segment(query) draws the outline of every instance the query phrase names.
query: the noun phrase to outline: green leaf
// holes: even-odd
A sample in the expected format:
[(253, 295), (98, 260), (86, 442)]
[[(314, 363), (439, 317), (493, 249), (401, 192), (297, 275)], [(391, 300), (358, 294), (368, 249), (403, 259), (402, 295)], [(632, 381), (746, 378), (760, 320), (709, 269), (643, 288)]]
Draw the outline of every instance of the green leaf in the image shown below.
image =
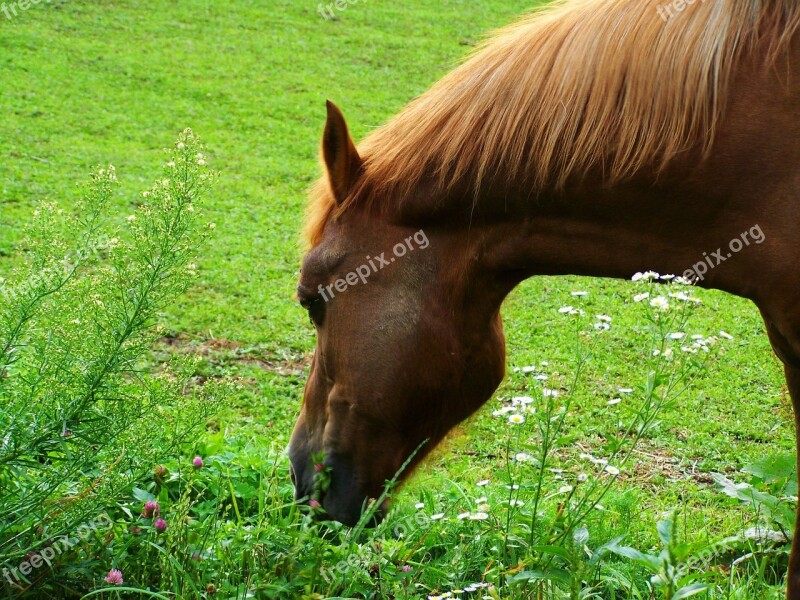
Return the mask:
[(529, 549), (533, 552), (540, 552), (540, 553), (553, 555), (562, 558), (566, 561), (570, 563), (573, 561), (568, 551), (562, 547), (558, 546), (534, 546)]
[(572, 444), (579, 436), (572, 434), (568, 434), (570, 435), (565, 435), (558, 438), (556, 442), (556, 447), (565, 446)]
[(508, 583), (511, 585), (526, 582), (531, 580), (554, 581), (567, 585), (571, 584), (571, 576), (568, 571), (561, 569), (552, 569), (547, 571), (536, 570), (528, 571), (523, 571), (508, 579)]
[(706, 591), (708, 588), (708, 586), (704, 584), (695, 583), (683, 587), (678, 590), (673, 597), (673, 600), (681, 600), (702, 592)]
[(729, 496), (749, 504), (756, 510), (764, 513), (769, 518), (789, 530), (794, 530), (795, 511), (784, 501), (768, 493), (759, 491), (749, 484), (736, 484), (719, 473), (712, 473), (712, 477), (724, 493)]
[(149, 501), (155, 501), (156, 497), (151, 493), (138, 487), (134, 487), (132, 493), (135, 498), (139, 500), (144, 502)]
[(607, 547), (609, 551), (634, 561), (646, 567), (652, 572), (660, 572), (662, 564), (660, 559), (656, 556), (648, 555), (630, 547), (614, 545), (608, 545)]
[(668, 519), (657, 522), (657, 530), (659, 538), (665, 546), (670, 546), (672, 542), (673, 522), (669, 519)]
[(793, 478), (797, 475), (797, 463), (796, 456), (793, 452), (772, 456), (766, 457), (744, 467), (742, 470), (767, 483)]

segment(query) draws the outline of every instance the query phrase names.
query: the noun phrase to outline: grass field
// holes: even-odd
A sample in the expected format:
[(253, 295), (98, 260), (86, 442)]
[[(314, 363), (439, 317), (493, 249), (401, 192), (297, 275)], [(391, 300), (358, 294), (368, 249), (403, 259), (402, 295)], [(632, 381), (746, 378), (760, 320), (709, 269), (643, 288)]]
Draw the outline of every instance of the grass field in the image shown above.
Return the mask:
[[(228, 510), (216, 535), (234, 552), (207, 560), (215, 567), (191, 576), (198, 589), (132, 577), (125, 582), (185, 597), (202, 597), (212, 581), (222, 597), (425, 597), (484, 581), (494, 584), (493, 597), (558, 597), (555, 592), (508, 586), (509, 573), (523, 570), (525, 551), (511, 552), (502, 508), (508, 446), (535, 454), (537, 433), (514, 433), (492, 413), (503, 399), (532, 392), (537, 384), (518, 369), (530, 365), (565, 382), (577, 369), (575, 323), (557, 311), (566, 304), (613, 317), (611, 330), (593, 338), (592, 355), (575, 386), (563, 383), (574, 394), (558, 454), (548, 466), (574, 472), (583, 453), (600, 455), (635, 411), (636, 397), (647, 381), (649, 339), (641, 305), (630, 300), (637, 289), (629, 282), (571, 278), (535, 278), (517, 288), (504, 306), (510, 376), (484, 410), (454, 433), (400, 492), (386, 527), (355, 541), (363, 548), (379, 546), (387, 562), (377, 577), (370, 556), (340, 581), (328, 582), (310, 570), (334, 567), (344, 552), (339, 528), (314, 537), (289, 507), (292, 492), (284, 450), (298, 411), (315, 332), (293, 297), (301, 257), (299, 239), (306, 189), (319, 173), (317, 154), (327, 97), (343, 108), (356, 138), (363, 137), (454, 66), (487, 31), (509, 22), (532, 5), (514, 0), (468, 1), (350, 2), (330, 21), (322, 17), (314, 1), (217, 3), (208, 0), (88, 2), (53, 0), (0, 20), (0, 275), (17, 263), (22, 227), (39, 201), (56, 201), (68, 208), (75, 199), (74, 183), (83, 181), (94, 164), (114, 163), (121, 180), (113, 211), (121, 227), (178, 132), (189, 126), (207, 143), (209, 162), (221, 175), (207, 202), (207, 217), (218, 225), (216, 237), (199, 260), (200, 282), (162, 317), (168, 333), (155, 354), (194, 352), (202, 354), (201, 375), (233, 375), (240, 383), (230, 403), (184, 453), (201, 455), (236, 484), (236, 516)], [(720, 293), (697, 290), (703, 303), (686, 332), (716, 336), (722, 329), (734, 337), (719, 344), (719, 355), (678, 400), (663, 410), (602, 502), (604, 510), (587, 520), (592, 547), (626, 533), (625, 544), (647, 551), (657, 547), (656, 521), (677, 508), (681, 540), (717, 540), (743, 532), (759, 520), (755, 510), (724, 495), (712, 482), (712, 472), (743, 482), (742, 466), (793, 449), (791, 409), (779, 365), (771, 352), (755, 307)], [(723, 557), (703, 575), (713, 588), (696, 597), (779, 598), (781, 555), (760, 573), (764, 553), (730, 571), (731, 556)], [(650, 597), (644, 569), (614, 557), (596, 597)], [(398, 538), (392, 527), (420, 511), (445, 517)], [(480, 496), (487, 496), (487, 520), (456, 519)], [(620, 403), (608, 405), (620, 387), (637, 390)], [(307, 551), (315, 560), (290, 564), (290, 556)], [(485, 493), (474, 486), (483, 479), (492, 481)], [(436, 545), (423, 530), (435, 529)]]

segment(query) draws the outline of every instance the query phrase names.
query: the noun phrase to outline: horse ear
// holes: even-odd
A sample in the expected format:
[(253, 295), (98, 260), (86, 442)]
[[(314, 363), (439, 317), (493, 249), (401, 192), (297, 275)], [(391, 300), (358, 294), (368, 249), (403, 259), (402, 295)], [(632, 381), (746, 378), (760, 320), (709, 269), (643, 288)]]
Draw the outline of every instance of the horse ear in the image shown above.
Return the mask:
[(358, 176), (362, 163), (355, 146), (350, 136), (344, 116), (337, 106), (328, 99), (327, 104), (327, 119), (322, 142), (322, 152), (330, 183), (336, 202), (342, 205)]

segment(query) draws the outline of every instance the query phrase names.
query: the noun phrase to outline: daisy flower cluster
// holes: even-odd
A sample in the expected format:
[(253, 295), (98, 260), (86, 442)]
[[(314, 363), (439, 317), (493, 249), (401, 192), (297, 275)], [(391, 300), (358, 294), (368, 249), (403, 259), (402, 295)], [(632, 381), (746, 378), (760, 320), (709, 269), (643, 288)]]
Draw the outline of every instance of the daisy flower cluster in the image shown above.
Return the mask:
[[(680, 290), (680, 291), (657, 295), (652, 290), (647, 292), (638, 293), (633, 296), (634, 302), (639, 303), (648, 302), (649, 306), (658, 311), (667, 312), (676, 304), (679, 306), (683, 306), (687, 304), (701, 304), (700, 300), (691, 295), (691, 291)], [(647, 271), (645, 272), (638, 272), (631, 278), (633, 282), (642, 282), (659, 283), (667, 286), (667, 290), (671, 286), (692, 286), (691, 282), (681, 277), (673, 275), (662, 275), (654, 271)]]
[[(526, 416), (535, 414), (537, 410), (534, 405), (537, 401), (530, 395), (519, 395), (507, 399), (499, 398), (502, 406), (492, 412), (492, 416), (504, 418), (510, 425), (520, 425), (526, 422)], [(549, 367), (549, 362), (543, 360), (538, 367), (534, 365), (512, 368), (513, 372), (528, 376), (537, 382), (542, 383), (552, 378), (543, 369)], [(541, 387), (541, 395), (543, 399), (554, 399), (560, 395), (559, 390), (546, 387)]]
[(601, 331), (606, 331), (610, 330), (611, 326), (612, 319), (609, 315), (601, 314), (596, 316), (596, 321), (594, 324), (594, 329)]
[[(608, 315), (604, 314), (596, 314), (593, 328), (599, 332), (604, 332), (611, 329), (612, 318)], [(583, 309), (577, 308), (571, 305), (565, 305), (558, 309), (559, 314), (570, 316), (584, 316), (587, 314)], [(577, 298), (582, 298), (588, 296), (588, 292), (584, 291), (573, 291), (570, 296)]]
[[(648, 306), (650, 318), (659, 326), (664, 343), (652, 350), (652, 356), (672, 360), (679, 352), (688, 355), (711, 352), (711, 348), (721, 338), (731, 340), (733, 336), (722, 330), (717, 337), (698, 334), (689, 335), (682, 330), (686, 328), (687, 318), (685, 309), (703, 303), (692, 295), (691, 289), (682, 289), (659, 294), (654, 293), (655, 285), (648, 291), (638, 293), (633, 296), (633, 301)], [(661, 275), (654, 271), (635, 273), (631, 280), (635, 282), (657, 283), (668, 290), (673, 289), (673, 285), (690, 286), (692, 282), (672, 275)]]
[[(714, 336), (706, 337), (700, 334), (696, 334), (689, 337), (682, 333), (671, 333), (667, 339), (674, 342), (679, 341), (685, 342), (680, 345), (680, 352), (687, 354), (697, 354), (700, 352), (709, 353), (712, 346), (718, 342), (718, 337)], [(675, 352), (672, 347), (668, 347), (663, 350), (659, 349), (653, 349), (653, 356), (662, 356), (668, 360), (674, 358)], [(733, 337), (723, 331), (720, 335), (725, 334), (730, 340)]]
[(684, 278), (669, 274), (663, 275), (651, 270), (650, 271), (638, 272), (632, 276), (631, 280), (635, 282), (643, 281), (646, 282), (650, 281), (651, 282), (658, 281), (683, 285), (692, 285), (692, 283)]
[(534, 414), (537, 410), (533, 407), (534, 399), (529, 396), (517, 396), (510, 399), (511, 403), (492, 412), (493, 416), (500, 417), (505, 417), (510, 424), (518, 425), (525, 422), (525, 414)]
[[(482, 496), (474, 499), (475, 509), (463, 511), (453, 518), (447, 518), (444, 512), (441, 512), (430, 515), (427, 519), (431, 521), (437, 521), (441, 520), (448, 521), (460, 521), (464, 520), (477, 521), (483, 521), (488, 519), (491, 506), (486, 496)], [(476, 483), (476, 487), (485, 487), (491, 482), (487, 478)], [(425, 503), (419, 502), (414, 505), (417, 510), (421, 510), (425, 508)]]
[(617, 476), (621, 473), (619, 468), (609, 464), (609, 460), (602, 458), (598, 458), (588, 453), (583, 453), (580, 455), (580, 459), (587, 460), (594, 465), (601, 467), (604, 472), (612, 476)]
[(614, 397), (607, 401), (607, 406), (615, 406), (621, 404), (623, 401), (623, 396), (629, 395), (634, 392), (633, 388), (619, 388), (617, 391), (618, 395)]
[[(494, 585), (487, 583), (473, 583), (461, 589), (456, 589), (438, 594), (428, 595), (427, 600), (436, 600), (457, 599), (466, 594), (472, 594), (484, 590), (491, 591), (489, 590), (494, 590)], [(491, 600), (491, 596), (486, 595), (482, 597)]]
[(548, 380), (550, 376), (542, 371), (543, 369), (549, 367), (549, 362), (545, 361), (542, 361), (539, 366), (531, 365), (520, 367), (516, 367), (511, 370), (515, 373), (521, 373), (525, 375), (532, 375), (533, 380), (544, 381)]

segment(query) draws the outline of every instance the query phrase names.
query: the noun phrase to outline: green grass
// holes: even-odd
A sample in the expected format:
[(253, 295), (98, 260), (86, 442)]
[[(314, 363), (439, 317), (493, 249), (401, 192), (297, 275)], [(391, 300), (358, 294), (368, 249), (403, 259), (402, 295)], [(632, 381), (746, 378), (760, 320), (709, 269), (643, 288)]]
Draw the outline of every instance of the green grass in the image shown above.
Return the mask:
[[(219, 234), (200, 262), (202, 280), (162, 320), (176, 342), (157, 348), (157, 353), (195, 350), (205, 355), (204, 375), (234, 374), (243, 382), (233, 404), (219, 416), (193, 450), (222, 457), (236, 473), (265, 472), (281, 480), (252, 480), (254, 490), (270, 490), (252, 510), (259, 518), (260, 536), (279, 535), (279, 522), (263, 518), (270, 506), (282, 506), (291, 494), (284, 457), (272, 468), (257, 457), (275, 457), (286, 444), (301, 401), (307, 358), (314, 345), (313, 330), (292, 298), (301, 256), (298, 242), (307, 187), (319, 173), (317, 157), (326, 97), (344, 109), (355, 137), (361, 138), (448, 71), (488, 31), (511, 21), (531, 4), (514, 0), (468, 1), (359, 2), (338, 13), (339, 21), (324, 21), (314, 1), (220, 3), (198, 0), (165, 3), (124, 1), (114, 2), (57, 1), (36, 5), (11, 20), (0, 15), (0, 274), (11, 267), (23, 224), (38, 200), (56, 200), (68, 206), (75, 196), (72, 188), (96, 163), (114, 163), (123, 188), (115, 203), (121, 224), (177, 132), (190, 125), (209, 146), (209, 163), (222, 174), (207, 211)], [(737, 478), (739, 468), (765, 455), (792, 450), (794, 441), (789, 398), (754, 306), (721, 293), (699, 292), (706, 305), (693, 322), (691, 331), (711, 335), (725, 329), (734, 336), (717, 362), (667, 411), (644, 441), (636, 468), (625, 473), (606, 501), (606, 514), (596, 526), (609, 537), (627, 531), (630, 543), (640, 548), (655, 544), (655, 520), (663, 512), (680, 507), (685, 536), (719, 538), (736, 533), (752, 521), (752, 514), (718, 492), (709, 481), (711, 471)], [(517, 288), (504, 307), (510, 369), (549, 360), (549, 369), (569, 374), (575, 367), (572, 328), (556, 309), (580, 302), (588, 314), (609, 313), (615, 320), (583, 374), (570, 417), (570, 435), (589, 452), (617, 433), (626, 405), (612, 409), (606, 404), (617, 388), (640, 385), (646, 378), (640, 308), (631, 302), (630, 283), (576, 278), (535, 278)], [(447, 497), (501, 471), (503, 429), (491, 415), (496, 399), (461, 428), (427, 461), (397, 499), (399, 515), (411, 512), (413, 504), (439, 490)], [(454, 564), (472, 563), (477, 574), (491, 562), (491, 546), (466, 546)], [(458, 583), (458, 574), (444, 573), (440, 559), (417, 579), (432, 589)], [(513, 374), (496, 395), (504, 398), (531, 389), (528, 379)], [(262, 579), (279, 578), (275, 563), (264, 559)], [(451, 542), (475, 533), (463, 527), (444, 532)], [(580, 289), (590, 294), (578, 301), (569, 292)], [(425, 555), (414, 555), (423, 571)]]

